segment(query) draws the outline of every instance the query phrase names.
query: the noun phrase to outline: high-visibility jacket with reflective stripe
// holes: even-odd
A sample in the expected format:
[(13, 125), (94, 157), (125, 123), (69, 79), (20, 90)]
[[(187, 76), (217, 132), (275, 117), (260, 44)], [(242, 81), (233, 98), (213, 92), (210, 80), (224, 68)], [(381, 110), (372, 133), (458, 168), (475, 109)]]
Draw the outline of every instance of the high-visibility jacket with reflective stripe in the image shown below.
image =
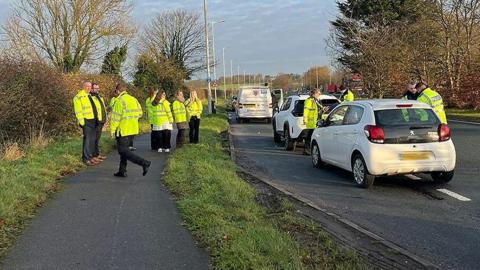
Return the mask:
[(187, 118), (190, 119), (190, 117), (195, 116), (200, 119), (203, 109), (203, 105), (201, 101), (199, 100), (198, 100), (195, 102), (191, 102), (190, 99), (185, 102), (185, 104), (187, 112)]
[(107, 108), (105, 107), (105, 103), (103, 97), (99, 96), (92, 96), (92, 99), (95, 105), (97, 113), (98, 121), (102, 122), (106, 116), (103, 115), (102, 106), (103, 103), (103, 108)]
[(350, 90), (346, 90), (347, 92), (343, 97), (342, 103), (343, 102), (347, 102), (354, 101), (355, 97), (354, 99), (354, 95), (352, 91)]
[(153, 125), (158, 126), (160, 126), (166, 123), (173, 123), (174, 120), (172, 114), (170, 106), (170, 104), (167, 100), (163, 99), (165, 100), (160, 100), (158, 104), (156, 106), (152, 106), (153, 110)]
[(111, 108), (113, 110), (114, 105), (117, 99), (117, 97), (112, 97), (109, 103), (110, 110)]
[(92, 105), (89, 99), (89, 97), (86, 91), (82, 89), (77, 94), (73, 99), (74, 109), (76, 117), (78, 122), (81, 126), (85, 125), (85, 119), (94, 119), (94, 115)]
[(172, 105), (173, 110), (173, 114), (175, 123), (187, 122), (186, 108), (185, 105), (181, 102), (177, 100), (175, 100)]
[(139, 128), (138, 119), (142, 117), (143, 114), (141, 106), (136, 98), (130, 95), (125, 91), (118, 96), (113, 108), (111, 121), (110, 126), (110, 130), (112, 134), (123, 137), (127, 136), (136, 135), (139, 133)]
[(146, 100), (145, 105), (146, 103), (146, 108), (147, 116), (149, 124), (153, 124), (154, 116), (154, 111), (152, 103), (156, 96), (155, 94), (153, 97), (148, 97)]
[(417, 99), (419, 101), (425, 103), (429, 105), (433, 108), (434, 111), (440, 119), (442, 123), (447, 124), (447, 120), (446, 115), (444, 108), (443, 100), (439, 93), (429, 88), (426, 89), (422, 91), (422, 92)]
[(318, 106), (316, 101), (314, 97), (310, 97), (306, 99), (304, 103), (304, 107), (303, 120), (306, 125), (307, 130), (308, 129), (315, 129), (318, 118)]

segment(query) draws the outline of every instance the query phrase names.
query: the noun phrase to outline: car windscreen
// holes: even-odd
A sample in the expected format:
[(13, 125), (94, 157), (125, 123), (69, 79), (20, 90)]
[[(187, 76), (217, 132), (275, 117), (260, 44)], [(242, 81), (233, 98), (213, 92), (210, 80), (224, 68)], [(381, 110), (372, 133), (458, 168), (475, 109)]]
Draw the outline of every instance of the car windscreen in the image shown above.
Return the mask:
[(396, 109), (378, 110), (374, 113), (375, 115), (376, 125), (380, 127), (384, 130), (385, 138), (385, 143), (395, 144), (410, 143), (422, 143), (438, 141), (438, 128), (440, 122), (434, 111), (431, 109), (415, 108), (400, 108)]

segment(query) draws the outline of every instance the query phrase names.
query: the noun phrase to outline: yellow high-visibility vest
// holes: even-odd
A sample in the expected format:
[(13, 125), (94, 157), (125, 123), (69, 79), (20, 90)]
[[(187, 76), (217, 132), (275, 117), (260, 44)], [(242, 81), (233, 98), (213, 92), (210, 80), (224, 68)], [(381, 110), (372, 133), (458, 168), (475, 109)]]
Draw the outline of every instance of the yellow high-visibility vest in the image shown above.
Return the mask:
[(103, 97), (97, 96), (91, 96), (94, 103), (95, 107), (97, 111), (98, 122), (99, 120), (101, 123), (106, 116), (103, 115), (102, 106), (106, 109), (105, 104)]
[(187, 122), (187, 116), (186, 109), (185, 105), (181, 102), (177, 100), (175, 100), (172, 105), (173, 109), (173, 114), (175, 123)]
[(312, 97), (310, 97), (305, 100), (304, 105), (303, 120), (306, 125), (307, 130), (308, 129), (315, 129), (318, 118), (318, 106), (316, 100)]
[(416, 99), (421, 102), (422, 102), (431, 106), (436, 114), (438, 116), (442, 123), (447, 124), (447, 120), (442, 97), (439, 93), (429, 88), (428, 88), (424, 90), (423, 90), (419, 97)]
[(170, 104), (167, 100), (163, 99), (155, 106), (152, 106), (153, 112), (153, 116), (152, 114), (153, 120), (153, 125), (158, 126), (160, 126), (166, 123), (173, 123), (174, 120), (172, 114), (170, 106)]
[(82, 126), (85, 125), (85, 119), (89, 120), (90, 119), (94, 119), (94, 117), (93, 108), (88, 95), (86, 91), (82, 89), (77, 94), (73, 99), (74, 108), (76, 119), (77, 117), (78, 124)]
[(114, 105), (117, 99), (117, 97), (112, 97), (109, 103), (110, 110), (111, 108), (113, 110)]
[(146, 102), (146, 108), (147, 116), (149, 124), (153, 124), (154, 118), (154, 111), (152, 103), (156, 96), (156, 93), (153, 97), (149, 97), (147, 98), (145, 104)]
[(347, 92), (343, 97), (342, 103), (343, 102), (347, 102), (354, 101), (355, 98), (353, 92), (350, 90), (346, 90)]
[(111, 134), (115, 134), (117, 137), (124, 137), (133, 135), (137, 135), (139, 132), (139, 128), (138, 119), (142, 117), (143, 114), (141, 106), (136, 98), (130, 95), (125, 91), (118, 96), (113, 108), (111, 120), (110, 127)]
[(187, 113), (187, 117), (189, 120), (192, 116), (196, 116), (199, 120), (201, 117), (201, 116), (203, 109), (203, 105), (201, 101), (200, 100), (194, 101), (196, 102), (191, 102), (190, 99), (185, 102)]

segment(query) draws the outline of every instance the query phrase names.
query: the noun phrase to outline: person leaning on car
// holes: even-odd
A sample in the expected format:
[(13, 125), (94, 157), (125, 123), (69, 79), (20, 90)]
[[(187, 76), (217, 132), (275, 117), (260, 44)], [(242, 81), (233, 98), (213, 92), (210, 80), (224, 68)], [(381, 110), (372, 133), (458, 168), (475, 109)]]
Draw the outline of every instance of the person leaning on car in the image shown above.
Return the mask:
[(310, 97), (306, 99), (304, 103), (303, 122), (306, 127), (306, 133), (307, 131), (305, 142), (305, 151), (307, 154), (310, 149), (310, 143), (311, 137), (313, 132), (316, 127), (318, 119), (319, 111), (323, 111), (323, 109), (319, 108), (318, 100), (319, 100), (321, 94), (320, 90), (317, 88), (310, 91)]

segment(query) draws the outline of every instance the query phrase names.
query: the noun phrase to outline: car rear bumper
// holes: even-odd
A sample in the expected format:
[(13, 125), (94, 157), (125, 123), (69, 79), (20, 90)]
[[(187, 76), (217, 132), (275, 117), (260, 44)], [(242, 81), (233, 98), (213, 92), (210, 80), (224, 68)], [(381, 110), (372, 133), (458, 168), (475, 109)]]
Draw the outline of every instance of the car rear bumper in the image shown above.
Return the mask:
[[(440, 143), (435, 143), (419, 144), (414, 147), (411, 145), (392, 145), (370, 144), (370, 146), (365, 159), (369, 172), (374, 175), (389, 175), (415, 173), (425, 173), (443, 171), (450, 171), (454, 170), (456, 161), (456, 152), (452, 141)], [(401, 160), (400, 155), (405, 152), (429, 152), (429, 158), (425, 160)]]
[(238, 118), (271, 118), (272, 116), (272, 110), (266, 111), (243, 111), (239, 110), (237, 113)]

